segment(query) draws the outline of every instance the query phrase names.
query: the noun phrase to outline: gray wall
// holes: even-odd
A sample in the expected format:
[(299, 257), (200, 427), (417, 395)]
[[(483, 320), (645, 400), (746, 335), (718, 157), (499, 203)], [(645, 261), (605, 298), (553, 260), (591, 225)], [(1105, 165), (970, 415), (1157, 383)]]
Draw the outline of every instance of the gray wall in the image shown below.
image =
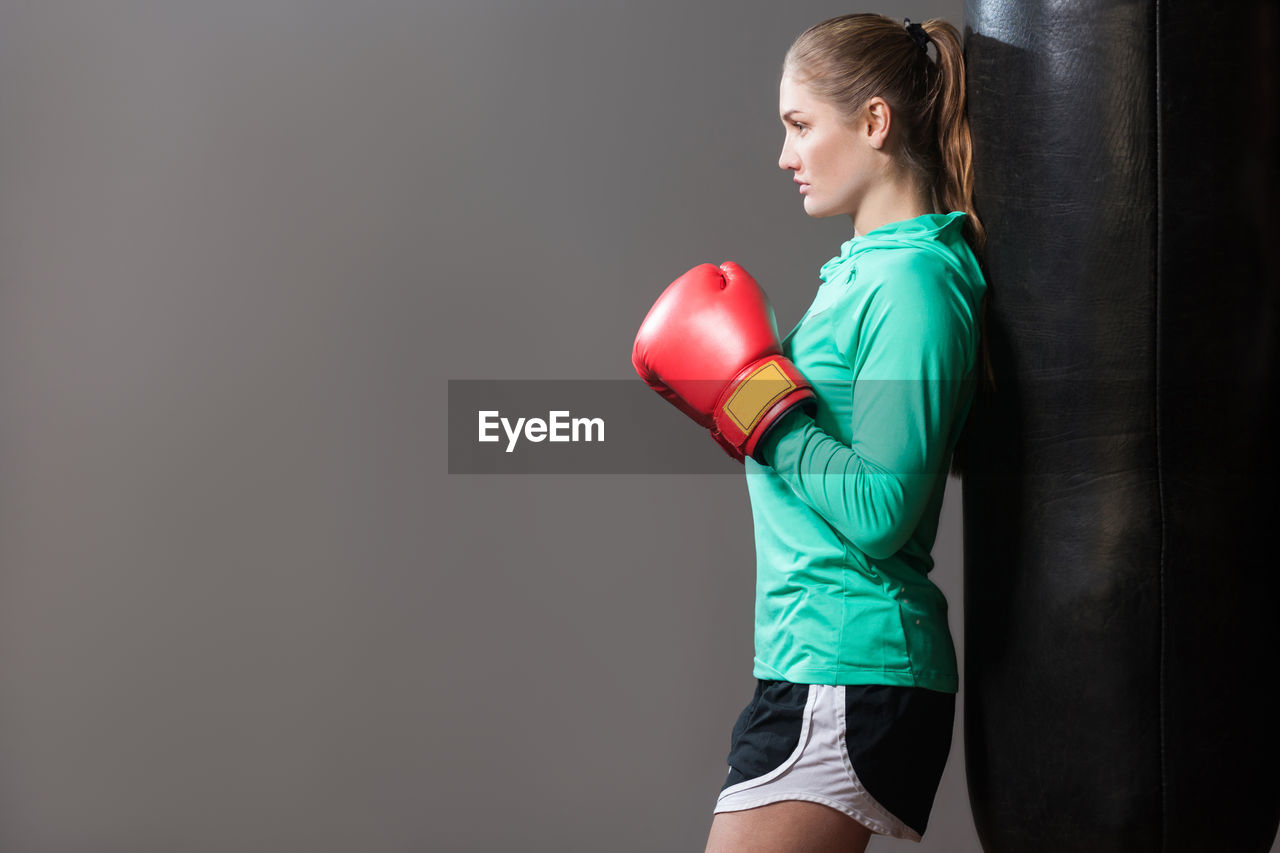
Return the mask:
[[(777, 72), (785, 47), (806, 26), (849, 9), (836, 2), (592, 2), (221, 0), (217, 3), (65, 0), (0, 4), (0, 501), (0, 850), (27, 853), (98, 851), (700, 851), (721, 780), (731, 724), (751, 693), (753, 547), (745, 481), (739, 476), (450, 476), (445, 456), (447, 379), (631, 379), (630, 342), (645, 311), (668, 280), (698, 262), (737, 259), (767, 285), (783, 329), (794, 324), (811, 298), (818, 268), (850, 234), (848, 219), (810, 221), (778, 159)], [(923, 851), (976, 851), (958, 734)], [(951, 481), (935, 557), (961, 644), (959, 482)], [(883, 6), (895, 16), (961, 18), (959, 1)]]

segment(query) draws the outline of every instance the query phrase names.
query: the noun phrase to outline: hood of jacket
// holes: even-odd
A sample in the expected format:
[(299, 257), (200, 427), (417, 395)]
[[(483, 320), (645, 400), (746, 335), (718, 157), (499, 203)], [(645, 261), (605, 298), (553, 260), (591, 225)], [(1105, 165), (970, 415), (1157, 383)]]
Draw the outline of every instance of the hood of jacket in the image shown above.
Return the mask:
[(933, 213), (886, 224), (863, 235), (854, 237), (842, 244), (840, 254), (827, 261), (818, 273), (824, 283), (840, 275), (850, 261), (856, 261), (857, 256), (872, 250), (900, 248), (922, 249), (936, 253), (965, 276), (981, 275), (974, 255), (964, 236), (963, 226), (968, 214), (962, 211), (955, 211), (943, 214)]

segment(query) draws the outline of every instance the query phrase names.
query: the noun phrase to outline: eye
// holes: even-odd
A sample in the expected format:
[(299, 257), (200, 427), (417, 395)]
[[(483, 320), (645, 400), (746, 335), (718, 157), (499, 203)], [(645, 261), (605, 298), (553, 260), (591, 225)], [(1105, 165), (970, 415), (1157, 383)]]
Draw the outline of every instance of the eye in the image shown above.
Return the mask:
[(792, 121), (791, 123), (793, 127), (795, 127), (798, 131), (802, 132), (807, 128), (803, 123)]

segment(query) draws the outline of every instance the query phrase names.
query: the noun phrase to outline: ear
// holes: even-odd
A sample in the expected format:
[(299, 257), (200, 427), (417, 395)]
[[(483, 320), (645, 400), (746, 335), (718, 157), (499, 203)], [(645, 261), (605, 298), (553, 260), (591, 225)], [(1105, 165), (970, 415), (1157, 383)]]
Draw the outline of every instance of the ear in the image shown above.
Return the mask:
[(886, 100), (878, 95), (868, 100), (864, 112), (864, 129), (866, 141), (875, 149), (882, 149), (887, 139), (892, 121), (891, 109)]

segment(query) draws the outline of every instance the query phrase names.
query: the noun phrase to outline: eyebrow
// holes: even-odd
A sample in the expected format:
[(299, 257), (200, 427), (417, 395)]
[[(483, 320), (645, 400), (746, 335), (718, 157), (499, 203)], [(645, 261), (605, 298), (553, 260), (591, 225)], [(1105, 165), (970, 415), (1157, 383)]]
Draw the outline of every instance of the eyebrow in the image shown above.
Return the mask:
[(784, 113), (781, 117), (782, 121), (787, 121), (791, 119), (794, 115), (804, 115), (803, 111), (796, 109), (791, 109)]

